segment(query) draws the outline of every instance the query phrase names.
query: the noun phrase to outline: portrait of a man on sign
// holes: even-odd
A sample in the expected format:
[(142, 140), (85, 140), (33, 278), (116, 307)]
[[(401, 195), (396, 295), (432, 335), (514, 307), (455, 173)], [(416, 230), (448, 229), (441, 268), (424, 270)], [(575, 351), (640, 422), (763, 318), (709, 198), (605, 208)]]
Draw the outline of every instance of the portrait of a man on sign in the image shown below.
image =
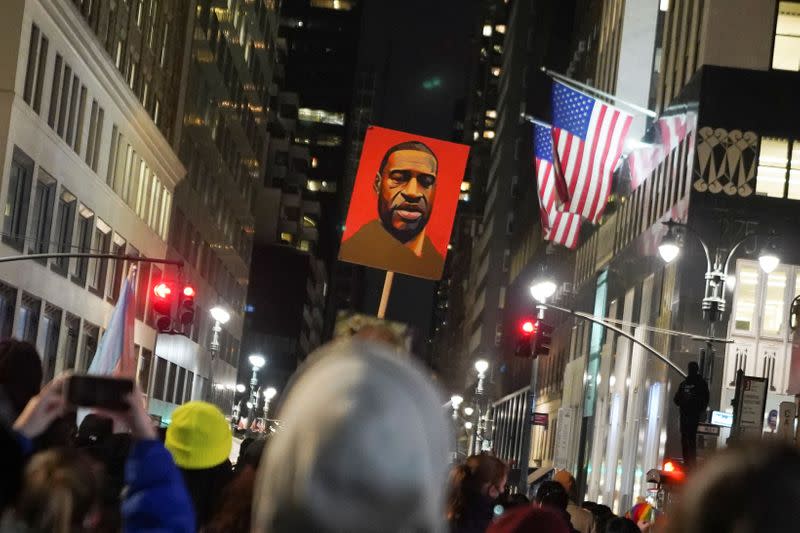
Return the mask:
[(340, 260), (428, 279), (440, 279), (442, 272), (468, 151), (467, 146), (370, 126), (366, 136), (346, 222), (339, 255)]

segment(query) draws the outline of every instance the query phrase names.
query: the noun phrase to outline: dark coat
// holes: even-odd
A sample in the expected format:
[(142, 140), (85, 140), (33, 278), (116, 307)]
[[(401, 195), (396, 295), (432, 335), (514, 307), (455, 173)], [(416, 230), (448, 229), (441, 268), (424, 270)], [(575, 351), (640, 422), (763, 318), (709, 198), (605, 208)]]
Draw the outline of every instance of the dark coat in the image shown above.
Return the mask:
[(709, 391), (708, 386), (703, 377), (698, 374), (694, 374), (687, 377), (679, 386), (674, 398), (674, 403), (679, 407), (680, 413), (680, 424), (682, 433), (695, 431), (702, 415), (705, 411), (708, 405), (709, 399)]

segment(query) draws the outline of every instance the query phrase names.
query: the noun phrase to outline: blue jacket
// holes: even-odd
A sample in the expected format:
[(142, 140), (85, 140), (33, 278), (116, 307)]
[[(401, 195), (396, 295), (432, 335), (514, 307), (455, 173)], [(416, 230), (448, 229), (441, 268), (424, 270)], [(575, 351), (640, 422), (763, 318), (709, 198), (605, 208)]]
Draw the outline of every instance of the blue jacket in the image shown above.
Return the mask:
[(174, 463), (172, 458), (161, 442), (155, 440), (135, 441), (125, 466), (125, 482), (128, 489), (121, 507), (123, 526), (123, 530), (128, 533), (169, 531), (179, 533), (194, 533), (196, 528), (194, 511), (181, 474)]

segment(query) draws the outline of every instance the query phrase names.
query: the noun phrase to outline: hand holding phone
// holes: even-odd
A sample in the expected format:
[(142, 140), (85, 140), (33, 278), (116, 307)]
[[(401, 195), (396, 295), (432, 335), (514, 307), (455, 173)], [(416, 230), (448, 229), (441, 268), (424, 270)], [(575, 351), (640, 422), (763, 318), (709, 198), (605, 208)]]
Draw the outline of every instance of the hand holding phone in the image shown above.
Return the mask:
[(117, 378), (104, 376), (84, 375), (71, 375), (66, 384), (66, 398), (69, 403), (75, 406), (101, 408), (113, 411), (127, 411), (130, 407), (126, 397), (133, 392), (134, 386), (133, 380), (128, 378)]

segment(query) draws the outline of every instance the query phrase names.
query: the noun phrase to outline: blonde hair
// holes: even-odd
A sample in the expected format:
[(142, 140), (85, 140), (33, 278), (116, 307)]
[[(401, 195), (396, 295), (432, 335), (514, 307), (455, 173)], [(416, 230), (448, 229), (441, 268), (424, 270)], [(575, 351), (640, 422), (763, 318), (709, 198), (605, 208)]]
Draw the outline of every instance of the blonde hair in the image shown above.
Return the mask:
[(16, 513), (18, 518), (36, 531), (51, 531), (57, 533), (70, 533), (83, 530), (84, 519), (95, 506), (99, 496), (99, 483), (90, 460), (80, 451), (62, 448), (35, 454), (25, 469), (23, 485), (16, 507)]

